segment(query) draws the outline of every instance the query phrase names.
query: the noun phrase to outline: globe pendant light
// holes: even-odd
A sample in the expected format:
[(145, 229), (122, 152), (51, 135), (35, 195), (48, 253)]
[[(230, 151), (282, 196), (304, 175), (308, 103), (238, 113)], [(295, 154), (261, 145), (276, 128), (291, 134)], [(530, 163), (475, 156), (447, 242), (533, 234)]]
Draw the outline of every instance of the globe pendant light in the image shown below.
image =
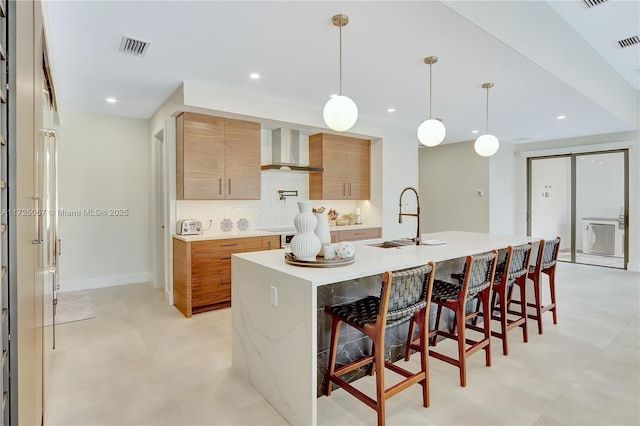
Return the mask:
[(437, 56), (429, 56), (424, 59), (424, 63), (430, 65), (429, 96), (429, 119), (422, 122), (418, 128), (417, 133), (418, 140), (424, 145), (430, 147), (436, 146), (444, 140), (446, 133), (445, 127), (440, 120), (431, 118), (432, 110), (432, 65), (438, 61)]
[(342, 27), (347, 25), (350, 22), (348, 16), (340, 14), (332, 17), (332, 21), (333, 25), (338, 26), (340, 35), (339, 40), (340, 47), (339, 74), (339, 95), (331, 98), (325, 105), (323, 112), (323, 118), (328, 127), (336, 131), (345, 131), (351, 128), (357, 120), (358, 116), (358, 110), (355, 102), (348, 97), (342, 95)]
[(495, 85), (492, 83), (484, 83), (481, 87), (487, 90), (486, 122), (486, 133), (477, 138), (474, 144), (474, 148), (477, 154), (484, 157), (489, 157), (493, 155), (498, 151), (499, 147), (499, 140), (493, 135), (489, 134), (488, 129), (489, 105), (489, 89)]

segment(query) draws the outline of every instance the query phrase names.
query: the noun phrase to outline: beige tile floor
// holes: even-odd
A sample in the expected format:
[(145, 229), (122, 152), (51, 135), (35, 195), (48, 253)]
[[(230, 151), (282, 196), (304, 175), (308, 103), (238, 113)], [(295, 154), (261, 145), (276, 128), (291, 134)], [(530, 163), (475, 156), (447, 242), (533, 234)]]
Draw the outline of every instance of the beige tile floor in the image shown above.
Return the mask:
[[(498, 341), (493, 346), (493, 366), (485, 367), (482, 353), (469, 358), (468, 387), (459, 387), (457, 368), (431, 358), (431, 408), (421, 407), (420, 387), (415, 386), (389, 400), (387, 406), (387, 425), (547, 425), (640, 425), (640, 274), (612, 269), (562, 263), (558, 268), (559, 325), (553, 326), (550, 315), (545, 320), (545, 334), (538, 335), (533, 324), (529, 323), (530, 339), (525, 345), (518, 330), (511, 333), (510, 356), (503, 356)], [(47, 388), (46, 425), (277, 425), (287, 423), (230, 365), (231, 318), (229, 309), (204, 313), (187, 320), (174, 308), (163, 303), (163, 292), (146, 283), (90, 291), (97, 318), (58, 326), (58, 340)], [(375, 412), (340, 389), (330, 396), (318, 398), (319, 423), (330, 425), (370, 425), (376, 422)], [(368, 377), (358, 381), (358, 386), (370, 392), (374, 389), (373, 381)], [(452, 351), (453, 345), (439, 344), (439, 350)], [(410, 367), (416, 367), (418, 356), (413, 356)]]

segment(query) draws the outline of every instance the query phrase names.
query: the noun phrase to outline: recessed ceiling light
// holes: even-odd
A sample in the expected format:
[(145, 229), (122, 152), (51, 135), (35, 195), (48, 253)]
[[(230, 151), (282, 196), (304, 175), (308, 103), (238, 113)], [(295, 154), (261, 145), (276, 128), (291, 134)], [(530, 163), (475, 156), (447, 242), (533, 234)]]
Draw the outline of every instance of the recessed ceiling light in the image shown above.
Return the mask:
[(334, 98), (338, 96), (337, 94), (332, 94), (331, 93), (330, 98)]
[(397, 110), (394, 108), (388, 108), (387, 111), (391, 113), (391, 112), (395, 112)]
[(106, 102), (111, 103), (116, 103), (117, 101), (118, 100), (112, 97), (107, 97), (105, 100)]
[(472, 132), (472, 134), (476, 134), (480, 131), (476, 130), (472, 130), (471, 134)]
[(259, 79), (260, 77), (260, 75), (256, 73), (253, 73), (249, 75), (251, 79)]
[(566, 116), (562, 115), (558, 115), (557, 118), (558, 120), (562, 120), (566, 118)]

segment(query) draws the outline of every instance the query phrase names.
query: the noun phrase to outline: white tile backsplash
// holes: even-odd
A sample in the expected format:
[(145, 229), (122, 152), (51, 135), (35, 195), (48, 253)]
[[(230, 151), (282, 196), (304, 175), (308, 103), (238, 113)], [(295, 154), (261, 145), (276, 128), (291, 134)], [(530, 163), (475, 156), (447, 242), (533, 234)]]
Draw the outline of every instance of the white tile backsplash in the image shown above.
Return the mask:
[[(262, 171), (261, 180), (261, 200), (221, 200), (211, 201), (189, 200), (176, 200), (176, 220), (185, 219), (197, 219), (202, 221), (205, 229), (204, 235), (218, 236), (238, 232), (237, 222), (242, 218), (248, 219), (249, 225), (247, 232), (255, 229), (278, 227), (293, 227), (293, 219), (298, 212), (297, 201), (307, 200), (309, 196), (309, 173), (273, 170)], [(319, 200), (314, 202), (314, 208), (323, 206), (329, 209), (334, 208), (341, 214), (354, 213), (359, 202), (348, 200), (337, 200), (325, 201)], [(261, 151), (262, 164), (269, 164), (271, 160), (271, 130), (263, 130), (261, 134)], [(308, 135), (301, 135), (302, 144), (301, 151), (301, 160), (304, 164), (308, 164)], [(284, 202), (279, 199), (278, 190), (298, 190), (298, 197), (287, 197)], [(229, 232), (222, 231), (221, 224), (224, 219), (229, 219), (233, 224), (233, 229)], [(207, 229), (210, 219), (212, 223), (211, 227)]]

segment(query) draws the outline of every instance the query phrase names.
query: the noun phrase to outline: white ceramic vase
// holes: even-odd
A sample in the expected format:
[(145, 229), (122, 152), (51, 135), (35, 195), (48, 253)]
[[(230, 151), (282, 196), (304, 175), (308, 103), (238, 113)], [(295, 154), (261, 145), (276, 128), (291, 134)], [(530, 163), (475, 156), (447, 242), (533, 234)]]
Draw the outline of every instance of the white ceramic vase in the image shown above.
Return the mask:
[(317, 224), (315, 229), (315, 233), (320, 240), (321, 244), (321, 248), (319, 254), (320, 256), (324, 256), (324, 247), (331, 244), (331, 237), (330, 233), (328, 217), (326, 213), (314, 213), (317, 220)]
[(315, 261), (318, 254), (321, 248), (321, 243), (319, 238), (314, 232), (317, 224), (317, 220), (312, 210), (312, 203), (309, 201), (300, 201), (297, 203), (300, 211), (294, 218), (294, 225), (297, 231), (291, 242), (291, 250), (297, 260), (310, 261)]

